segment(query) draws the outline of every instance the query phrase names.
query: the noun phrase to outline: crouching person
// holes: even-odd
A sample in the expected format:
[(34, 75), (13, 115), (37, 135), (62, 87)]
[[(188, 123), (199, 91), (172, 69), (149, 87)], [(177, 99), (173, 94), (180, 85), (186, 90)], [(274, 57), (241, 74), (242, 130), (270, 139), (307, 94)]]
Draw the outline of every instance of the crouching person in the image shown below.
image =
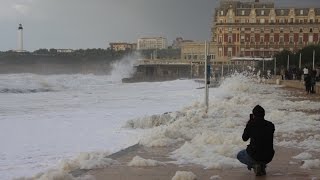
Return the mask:
[(256, 176), (262, 176), (266, 175), (266, 165), (272, 161), (275, 152), (273, 148), (273, 140), (275, 128), (274, 124), (264, 119), (265, 114), (265, 110), (261, 106), (257, 105), (253, 110), (250, 116), (250, 120), (248, 121), (243, 133), (242, 138), (245, 142), (250, 139), (250, 143), (245, 150), (243, 150), (238, 153), (237, 158), (241, 163), (246, 164), (249, 170), (254, 169)]

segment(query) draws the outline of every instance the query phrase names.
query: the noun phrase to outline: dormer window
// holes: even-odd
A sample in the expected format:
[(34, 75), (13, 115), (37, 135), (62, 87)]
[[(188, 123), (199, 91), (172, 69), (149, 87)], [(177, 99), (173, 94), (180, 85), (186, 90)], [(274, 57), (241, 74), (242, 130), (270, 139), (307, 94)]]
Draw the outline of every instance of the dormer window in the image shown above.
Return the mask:
[(241, 12), (242, 15), (245, 15), (245, 11), (243, 9)]
[(261, 15), (264, 15), (265, 13), (263, 9), (261, 12)]
[(221, 11), (220, 14), (222, 17), (224, 15), (224, 11)]
[(284, 10), (281, 10), (281, 15), (284, 15)]
[(302, 10), (300, 10), (300, 15), (303, 15), (304, 13), (304, 11)]

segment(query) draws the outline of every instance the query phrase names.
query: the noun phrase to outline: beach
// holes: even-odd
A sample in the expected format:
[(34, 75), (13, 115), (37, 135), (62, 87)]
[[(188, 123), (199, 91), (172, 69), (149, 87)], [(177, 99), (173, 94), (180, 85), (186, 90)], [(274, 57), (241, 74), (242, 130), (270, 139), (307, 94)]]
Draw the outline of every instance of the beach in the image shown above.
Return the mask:
[[(152, 179), (165, 180), (172, 179), (178, 171), (185, 171), (194, 173), (198, 179), (218, 179), (233, 180), (235, 179), (240, 180), (257, 179), (290, 180), (294, 179), (301, 180), (307, 179), (314, 180), (320, 178), (320, 172), (319, 165), (315, 168), (301, 168), (305, 162), (301, 159), (297, 159), (291, 158), (305, 151), (303, 149), (293, 148), (288, 148), (279, 146), (275, 146), (275, 150), (276, 152), (273, 161), (267, 166), (267, 176), (261, 177), (256, 177), (253, 171), (248, 171), (246, 167), (227, 169), (207, 169), (202, 166), (191, 164), (178, 165), (170, 162), (175, 161), (168, 156), (176, 147), (156, 148), (150, 148), (139, 145), (135, 146), (127, 149), (117, 154), (111, 155), (110, 158), (120, 161), (120, 164), (108, 167), (103, 169), (93, 170), (83, 173), (97, 180), (109, 179), (122, 180), (148, 180)], [(135, 156), (139, 156), (145, 159), (151, 159), (162, 162), (169, 162), (165, 165), (153, 166), (146, 167), (140, 166), (135, 167), (128, 166), (128, 164)], [(303, 99), (307, 100), (320, 102), (320, 95), (305, 96), (304, 91), (298, 89), (285, 87), (280, 87), (288, 92), (288, 97), (299, 97), (299, 101)], [(316, 159), (320, 157), (320, 152), (313, 152)], [(315, 112), (306, 112), (312, 114), (318, 114), (319, 111)], [(320, 130), (315, 133), (319, 134)]]

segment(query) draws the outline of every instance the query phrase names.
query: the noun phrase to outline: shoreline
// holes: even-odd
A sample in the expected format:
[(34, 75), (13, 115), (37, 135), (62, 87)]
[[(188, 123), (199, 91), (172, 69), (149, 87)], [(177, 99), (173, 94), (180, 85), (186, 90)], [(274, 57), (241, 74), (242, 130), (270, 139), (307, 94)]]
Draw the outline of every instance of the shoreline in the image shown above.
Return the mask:
[[(172, 179), (177, 171), (186, 171), (193, 172), (197, 177), (197, 179), (221, 179), (232, 180), (236, 179), (238, 180), (257, 179), (252, 171), (248, 171), (246, 167), (226, 169), (205, 169), (203, 166), (195, 164), (188, 164), (180, 165), (173, 163), (174, 160), (169, 157), (170, 153), (182, 144), (175, 144), (174, 146), (164, 147), (156, 147), (150, 148), (137, 144), (132, 146), (108, 156), (108, 157), (121, 162), (117, 165), (112, 165), (106, 168), (89, 170), (84, 171), (78, 174), (72, 174), (78, 177), (88, 176), (98, 180), (108, 179), (119, 180), (148, 180), (153, 179), (162, 180)], [(267, 172), (267, 176), (263, 177), (257, 177), (258, 179), (262, 178), (263, 179), (287, 180), (296, 179), (316, 179), (320, 178), (320, 169), (318, 168), (310, 170), (311, 169), (302, 169), (301, 167), (305, 161), (292, 159), (292, 157), (306, 151), (304, 149), (298, 148), (284, 147), (275, 145), (276, 154), (272, 162), (268, 165)], [(127, 165), (135, 156), (139, 156), (145, 159), (150, 159), (166, 163), (164, 166), (144, 167), (132, 167)], [(319, 94), (307, 95), (303, 93), (303, 89), (284, 85), (282, 88), (290, 92), (290, 96), (299, 97), (299, 100), (313, 100), (319, 102), (320, 98)], [(312, 152), (315, 158), (320, 157), (320, 152)], [(317, 114), (317, 111), (308, 112), (306, 113)], [(275, 82), (271, 84), (276, 84)]]

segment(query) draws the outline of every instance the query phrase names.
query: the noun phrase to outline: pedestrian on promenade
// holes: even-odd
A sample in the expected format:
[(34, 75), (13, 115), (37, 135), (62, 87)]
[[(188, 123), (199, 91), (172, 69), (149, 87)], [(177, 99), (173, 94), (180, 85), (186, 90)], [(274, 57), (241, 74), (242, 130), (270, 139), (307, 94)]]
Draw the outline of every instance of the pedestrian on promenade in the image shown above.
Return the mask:
[(315, 93), (316, 78), (316, 74), (317, 74), (316, 70), (313, 70), (311, 73), (311, 80), (310, 85), (311, 83), (310, 91), (311, 93)]
[(246, 164), (248, 169), (251, 170), (253, 167), (256, 176), (262, 176), (266, 175), (266, 165), (272, 161), (275, 152), (273, 148), (273, 142), (275, 127), (273, 123), (264, 119), (265, 111), (260, 105), (256, 105), (252, 111), (253, 114), (250, 115), (250, 119), (247, 123), (243, 133), (242, 138), (244, 141), (248, 141), (250, 138), (250, 143), (245, 150), (240, 151), (237, 156), (237, 158), (241, 163)]
[(311, 75), (306, 75), (304, 79), (305, 87), (306, 89), (306, 93), (309, 94), (311, 93), (312, 81)]
[(285, 69), (283, 67), (280, 71), (280, 73), (282, 80), (285, 80)]

